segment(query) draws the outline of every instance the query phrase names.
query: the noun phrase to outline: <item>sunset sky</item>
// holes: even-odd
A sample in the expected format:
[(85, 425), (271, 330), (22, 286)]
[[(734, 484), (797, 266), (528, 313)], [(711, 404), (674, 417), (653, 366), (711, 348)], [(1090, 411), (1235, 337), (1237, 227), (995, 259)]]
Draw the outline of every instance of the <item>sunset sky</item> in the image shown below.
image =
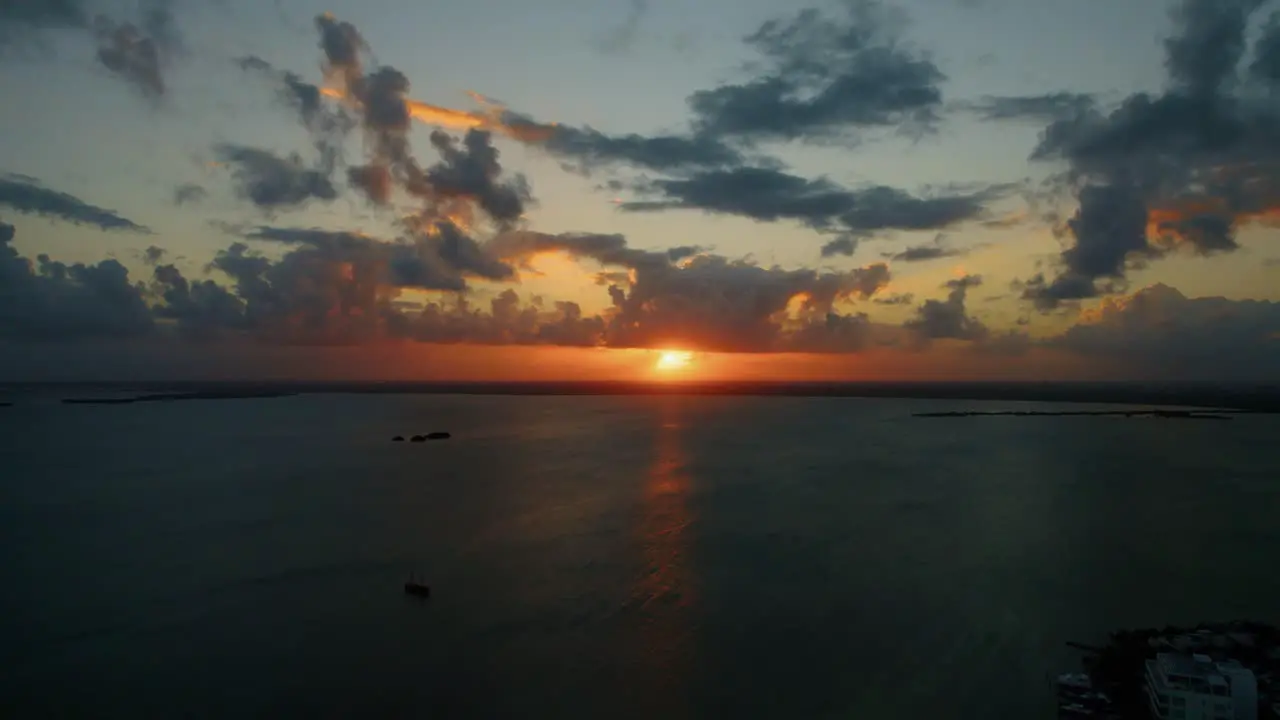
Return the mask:
[(778, 0), (478, 0), (453, 4), (404, 0), (339, 0), (322, 7), (298, 0), (14, 0), (0, 10), (0, 380), (248, 378), (419, 379), (1183, 379), (1280, 381), (1280, 3), (1255, 0), (841, 0), (800, 4)]

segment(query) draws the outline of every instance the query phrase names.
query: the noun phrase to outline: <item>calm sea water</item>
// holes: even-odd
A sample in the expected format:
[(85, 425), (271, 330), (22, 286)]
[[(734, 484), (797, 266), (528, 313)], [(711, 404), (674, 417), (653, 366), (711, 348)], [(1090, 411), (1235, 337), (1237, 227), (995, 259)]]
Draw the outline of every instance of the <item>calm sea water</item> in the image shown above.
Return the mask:
[[(79, 407), (37, 401), (0, 412), (0, 716), (115, 716), (912, 718), (1050, 718), (1054, 699), (1046, 676), (1076, 666), (1067, 640), (1090, 641), (1116, 628), (1242, 617), (1280, 622), (1280, 449), (1280, 416), (1243, 416), (1228, 423), (1096, 418), (912, 419), (911, 412), (965, 409), (1053, 409), (1033, 404), (787, 398), (348, 396)], [(404, 597), (400, 584), (409, 569), (427, 575), (434, 593), (426, 603)], [(392, 445), (391, 435), (453, 431), (448, 442)]]

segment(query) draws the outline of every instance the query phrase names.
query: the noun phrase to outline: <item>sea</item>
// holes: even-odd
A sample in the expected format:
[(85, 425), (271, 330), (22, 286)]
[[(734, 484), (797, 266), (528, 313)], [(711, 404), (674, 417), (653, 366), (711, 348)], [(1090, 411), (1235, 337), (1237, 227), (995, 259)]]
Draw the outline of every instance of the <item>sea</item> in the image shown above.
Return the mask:
[[(531, 718), (1052, 718), (1054, 676), (1080, 666), (1068, 642), (1100, 642), (1112, 630), (1244, 618), (1280, 624), (1280, 415), (1240, 415), (1227, 422), (1102, 416), (915, 418), (917, 412), (1115, 409), (1061, 404), (801, 397), (368, 395), (307, 394), (290, 397), (68, 406), (52, 398), (20, 398), (0, 413), (0, 712), (6, 718), (94, 717)], [(402, 584), (411, 571), (431, 585), (429, 599), (406, 596)], [(449, 431), (449, 440), (412, 444), (391, 437)]]

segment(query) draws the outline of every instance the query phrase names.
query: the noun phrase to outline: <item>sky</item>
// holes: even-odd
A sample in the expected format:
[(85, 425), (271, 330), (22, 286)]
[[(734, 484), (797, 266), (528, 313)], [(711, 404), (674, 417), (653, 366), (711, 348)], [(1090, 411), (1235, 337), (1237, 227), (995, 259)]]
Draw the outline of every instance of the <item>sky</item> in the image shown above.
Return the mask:
[(1280, 382), (1280, 2), (1257, 0), (754, 0), (336, 1), (322, 7), (298, 0), (8, 0), (0, 5), (0, 351), (0, 380), (105, 379), (1170, 380)]

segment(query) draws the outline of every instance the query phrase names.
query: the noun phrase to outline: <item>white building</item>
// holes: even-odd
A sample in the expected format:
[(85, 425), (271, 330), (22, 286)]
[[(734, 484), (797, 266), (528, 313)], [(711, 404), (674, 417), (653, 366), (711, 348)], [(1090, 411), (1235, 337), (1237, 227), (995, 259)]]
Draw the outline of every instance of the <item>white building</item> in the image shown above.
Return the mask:
[(1146, 687), (1153, 714), (1163, 720), (1257, 720), (1257, 682), (1253, 673), (1235, 661), (1214, 662), (1208, 656), (1159, 653), (1155, 659), (1146, 661)]

